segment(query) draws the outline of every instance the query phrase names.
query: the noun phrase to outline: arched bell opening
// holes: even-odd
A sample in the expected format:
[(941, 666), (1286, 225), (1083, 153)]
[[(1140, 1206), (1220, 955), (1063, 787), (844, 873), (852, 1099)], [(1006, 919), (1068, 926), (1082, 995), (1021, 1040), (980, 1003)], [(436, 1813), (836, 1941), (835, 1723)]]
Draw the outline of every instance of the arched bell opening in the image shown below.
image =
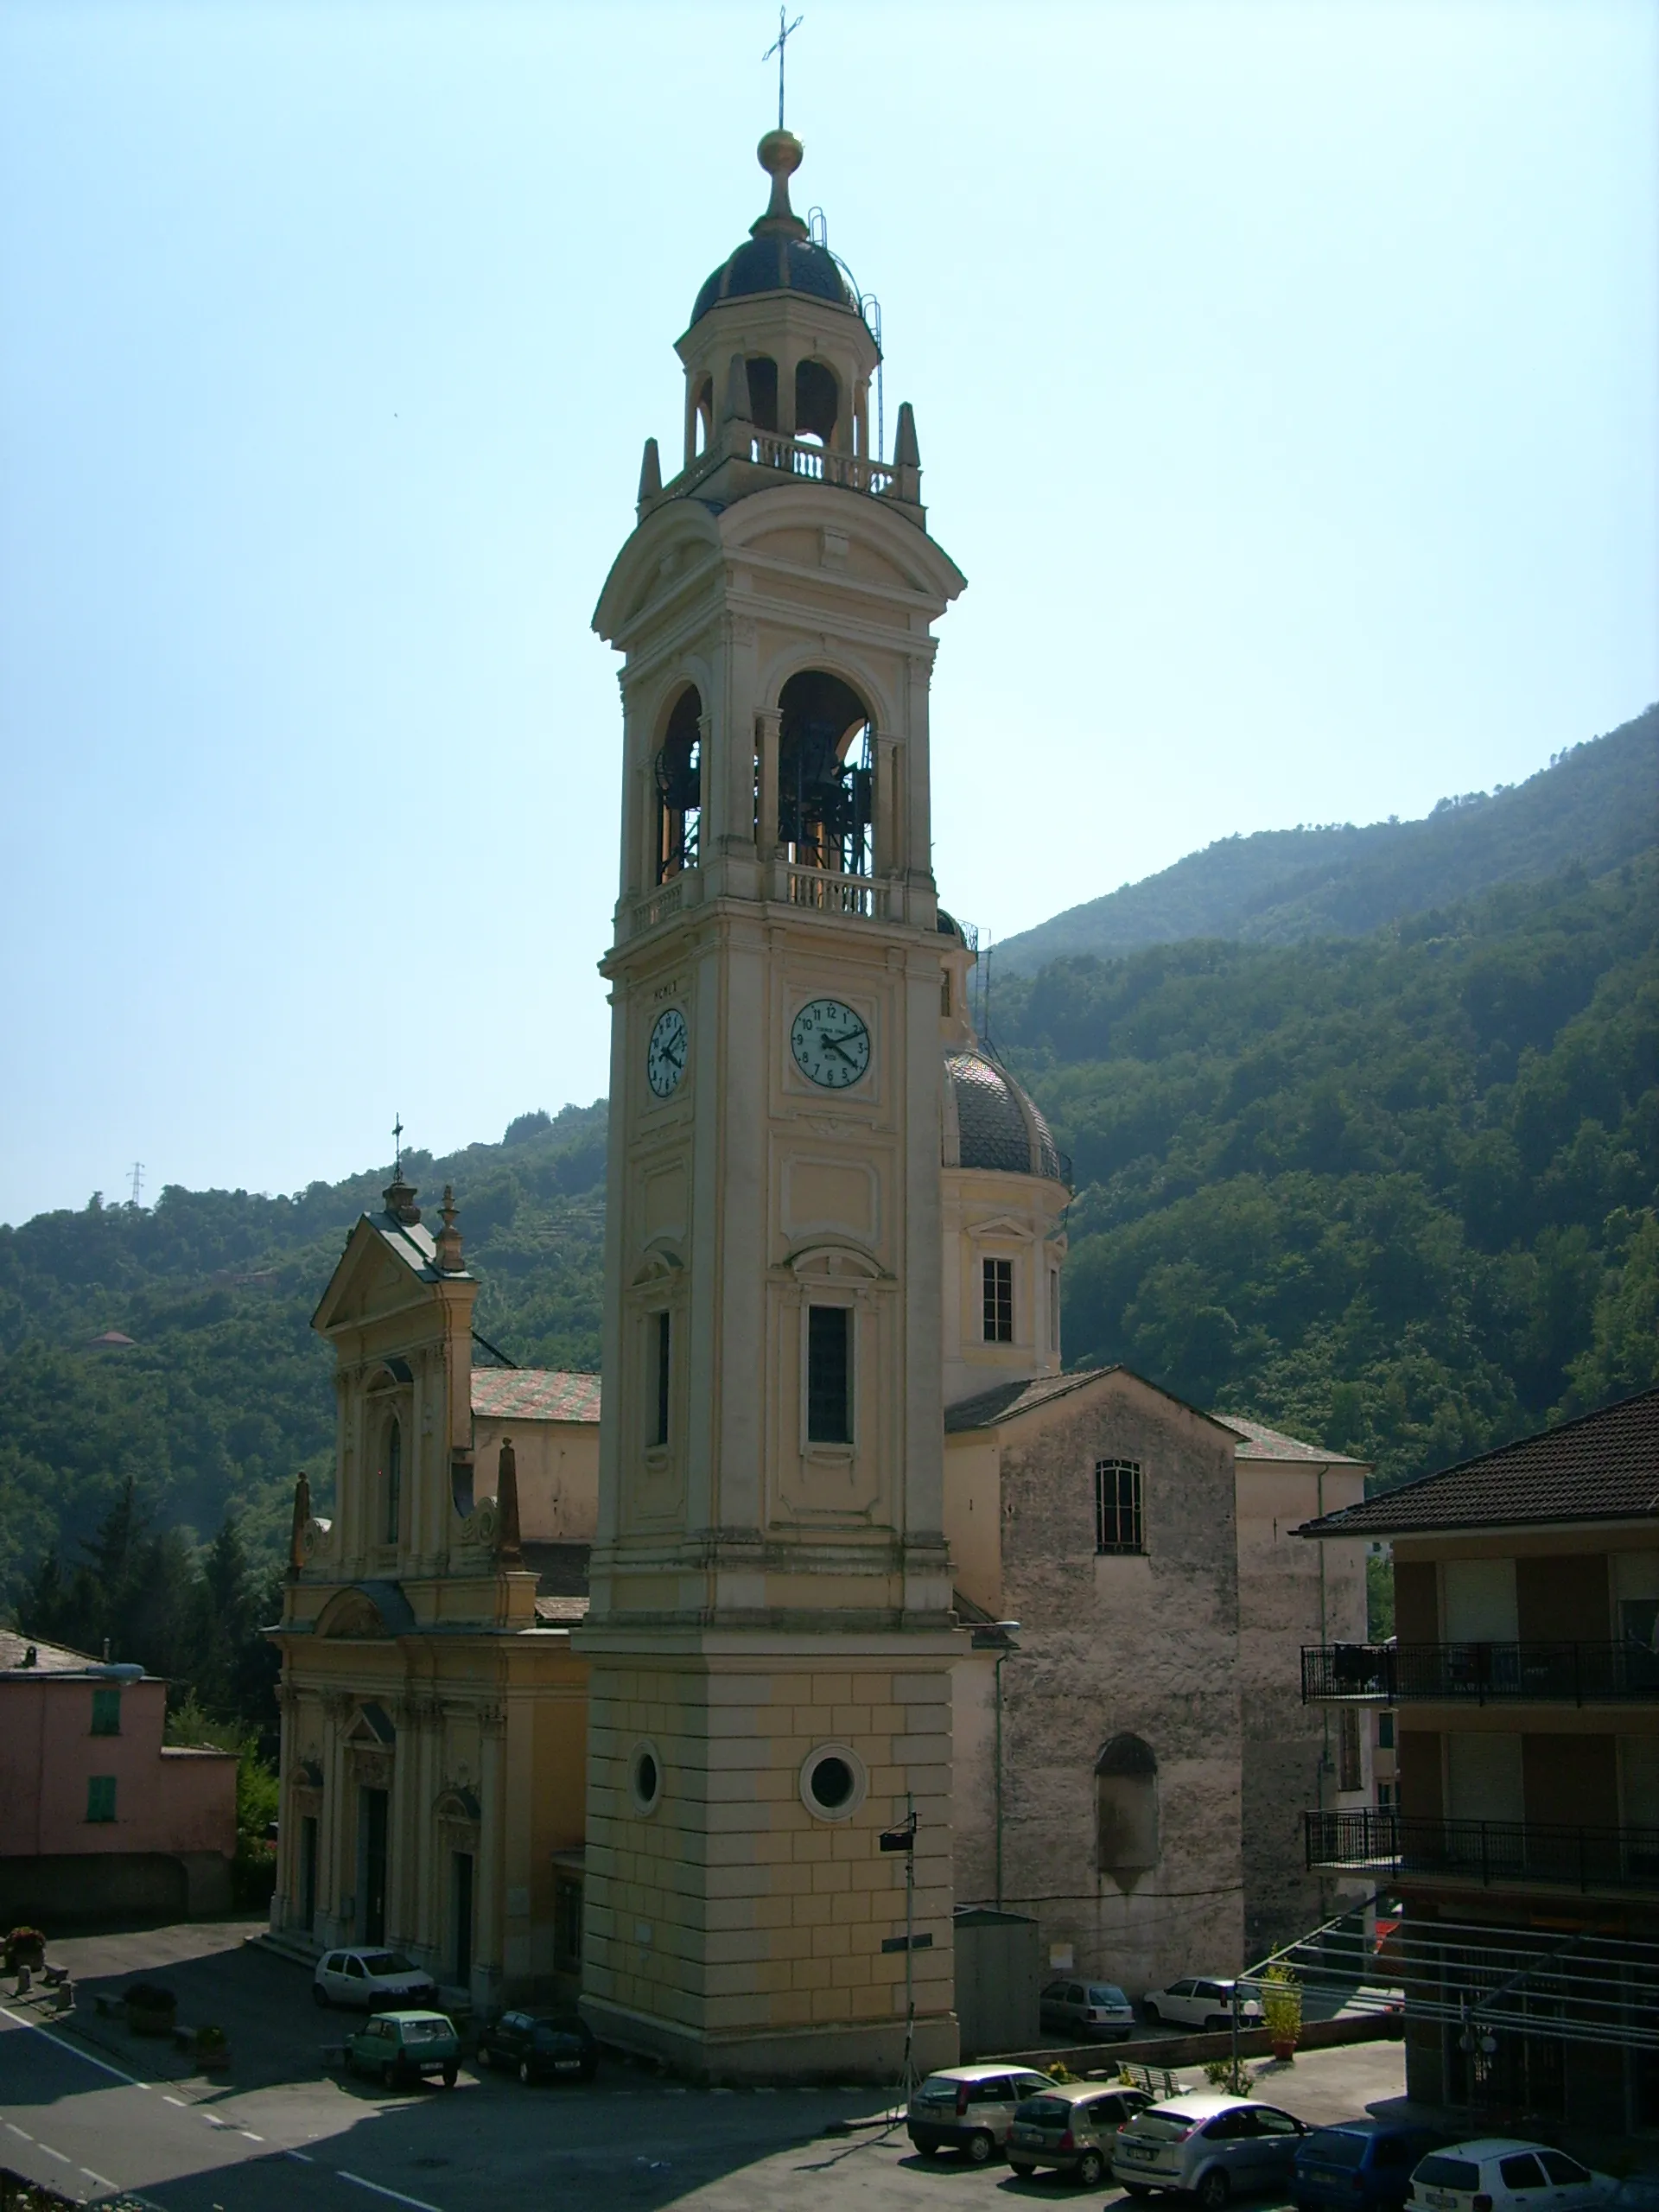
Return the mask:
[(779, 428), (779, 373), (777, 361), (770, 356), (748, 356), (746, 365), (751, 421), (758, 429), (776, 433)]
[(818, 440), (827, 448), (832, 445), (840, 412), (840, 390), (834, 371), (823, 361), (808, 359), (798, 363), (795, 375), (794, 429), (796, 437)]
[(1160, 1849), (1156, 1758), (1150, 1746), (1133, 1733), (1121, 1733), (1103, 1746), (1095, 1765), (1099, 1869), (1127, 1890), (1158, 1864)]
[(688, 684), (680, 691), (672, 706), (653, 766), (657, 801), (655, 880), (659, 885), (698, 863), (701, 804), (701, 696), (696, 686)]
[(788, 678), (779, 695), (778, 780), (778, 836), (790, 864), (861, 877), (873, 872), (874, 772), (872, 720), (863, 700), (844, 679), (823, 671), (804, 671)]
[(696, 388), (693, 403), (692, 448), (688, 459), (694, 459), (709, 451), (714, 441), (714, 387), (712, 376), (704, 375)]

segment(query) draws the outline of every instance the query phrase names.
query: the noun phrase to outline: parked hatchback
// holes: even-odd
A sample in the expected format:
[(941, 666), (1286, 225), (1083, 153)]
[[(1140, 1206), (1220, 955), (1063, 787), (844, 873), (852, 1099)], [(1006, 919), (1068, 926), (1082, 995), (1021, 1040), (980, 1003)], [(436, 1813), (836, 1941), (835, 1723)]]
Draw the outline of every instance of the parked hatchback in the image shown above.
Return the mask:
[(1007, 2144), (1019, 2101), (1057, 2087), (1047, 2075), (1026, 2069), (982, 2063), (952, 2069), (928, 2075), (909, 2100), (906, 2129), (918, 2154), (928, 2158), (946, 2146), (961, 2150), (976, 2164), (985, 2163)]
[(1084, 2082), (1058, 2085), (1021, 2101), (1016, 2107), (1007, 2143), (1008, 2164), (1014, 2174), (1028, 2177), (1039, 2168), (1051, 2168), (1090, 2188), (1099, 2186), (1113, 2166), (1113, 2148), (1121, 2127), (1138, 2112), (1152, 2103), (1151, 2096), (1137, 2089)]
[(1309, 2132), (1304, 2123), (1280, 2109), (1255, 2100), (1206, 2094), (1179, 2096), (1142, 2109), (1122, 2129), (1116, 2142), (1115, 2177), (1131, 2196), (1144, 2196), (1155, 2189), (1192, 2196), (1205, 2212), (1220, 2212), (1232, 2196), (1288, 2185), (1296, 2154)]
[(1445, 2141), (1445, 2135), (1411, 2123), (1367, 2118), (1319, 2129), (1305, 2139), (1295, 2156), (1290, 2196), (1299, 2212), (1399, 2212), (1410, 2192), (1413, 2171), (1421, 2159)]
[(1575, 2212), (1608, 2201), (1617, 2187), (1611, 2177), (1596, 2174), (1562, 2151), (1521, 2139), (1485, 2138), (1452, 2145), (1424, 2158), (1414, 2171), (1409, 2205), (1414, 2212)]
[(515, 2069), (521, 2082), (567, 2078), (592, 2079), (597, 2069), (598, 2045), (588, 2024), (573, 2015), (534, 2015), (518, 2011), (507, 2011), (480, 2036), (478, 2050), (480, 2063)]
[(368, 2010), (394, 2006), (417, 2007), (435, 2000), (438, 1992), (432, 1976), (401, 1953), (383, 1948), (356, 1948), (327, 1952), (319, 1961), (314, 1974), (314, 2000), (321, 2006), (335, 2004)]
[[(1143, 2000), (1143, 2010), (1148, 2020), (1173, 2022), (1212, 2031), (1229, 2030), (1232, 2018), (1233, 1981), (1187, 1977), (1177, 1980), (1164, 1989), (1148, 1992)], [(1262, 2021), (1262, 2006), (1256, 1999), (1241, 1993), (1238, 2011), (1240, 2021), (1255, 2026)]]
[(1122, 2040), (1133, 2034), (1136, 2018), (1124, 1992), (1116, 1985), (1058, 1980), (1044, 1987), (1039, 2000), (1039, 2023), (1044, 2031), (1074, 2034), (1079, 2041), (1099, 2039)]
[(376, 2077), (386, 2088), (411, 2084), (424, 2075), (440, 2075), (446, 2088), (454, 2088), (459, 2073), (459, 2043), (453, 2024), (445, 2014), (421, 2010), (402, 2010), (378, 2013), (348, 2037), (345, 2047), (345, 2070)]

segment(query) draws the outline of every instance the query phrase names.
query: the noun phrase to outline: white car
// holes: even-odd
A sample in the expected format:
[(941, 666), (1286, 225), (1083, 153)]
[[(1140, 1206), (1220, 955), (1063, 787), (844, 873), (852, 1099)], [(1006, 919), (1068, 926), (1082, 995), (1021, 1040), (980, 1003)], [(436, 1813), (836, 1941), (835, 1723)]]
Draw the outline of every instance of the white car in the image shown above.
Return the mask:
[(435, 2004), (438, 1993), (434, 1978), (400, 1953), (379, 1948), (329, 1951), (319, 1961), (314, 1977), (314, 2000), (320, 2007), (335, 2004), (367, 2011), (425, 2007)]
[(1471, 2212), (1478, 2203), (1483, 2212), (1579, 2212), (1579, 2208), (1598, 2207), (1611, 2199), (1618, 2185), (1611, 2177), (1597, 2174), (1562, 2151), (1519, 2139), (1488, 2138), (1471, 2140), (1429, 2153), (1414, 2168), (1407, 2212)]
[[(1142, 2002), (1145, 2017), (1154, 2022), (1171, 2022), (1212, 2031), (1227, 2031), (1232, 2024), (1233, 1981), (1189, 1977), (1177, 1980), (1164, 1989), (1147, 1992)], [(1262, 2005), (1255, 1997), (1241, 1996), (1237, 2012), (1242, 2024), (1255, 2027), (1262, 2018)]]

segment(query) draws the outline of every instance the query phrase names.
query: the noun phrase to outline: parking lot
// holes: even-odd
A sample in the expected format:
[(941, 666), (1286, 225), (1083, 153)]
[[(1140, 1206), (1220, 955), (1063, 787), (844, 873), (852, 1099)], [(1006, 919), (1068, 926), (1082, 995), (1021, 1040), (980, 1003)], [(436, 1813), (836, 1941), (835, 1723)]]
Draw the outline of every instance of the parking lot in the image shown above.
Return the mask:
[[(170, 2212), (258, 2212), (303, 2203), (320, 2212), (366, 2212), (369, 2198), (438, 2212), (499, 2212), (501, 2206), (696, 2207), (699, 2212), (779, 2212), (841, 2203), (877, 2212), (907, 2207), (1122, 2202), (1117, 2190), (1082, 2192), (1052, 2179), (1020, 2181), (1001, 2163), (976, 2171), (951, 2156), (925, 2163), (914, 2155), (901, 2124), (885, 2127), (883, 2098), (869, 2088), (699, 2090), (607, 2053), (595, 2082), (527, 2088), (511, 2078), (464, 2066), (458, 2087), (391, 2093), (324, 2070), (321, 2046), (341, 2040), (350, 2016), (315, 2010), (306, 1970), (242, 1941), (247, 1928), (226, 1923), (77, 1939), (52, 1949), (76, 1976), (76, 2012), (67, 2020), (8, 1997), (0, 2001), (0, 2161), (88, 2202), (109, 2202), (119, 2192)], [(1342, 2117), (1403, 2093), (1402, 2046), (1382, 2043), (1311, 2054), (1263, 2075), (1258, 2092), (1313, 2122)], [(221, 2026), (232, 2045), (228, 2075), (203, 2078), (185, 2054), (96, 2013), (98, 1991), (116, 1992), (141, 1973), (177, 1991), (181, 2020)]]

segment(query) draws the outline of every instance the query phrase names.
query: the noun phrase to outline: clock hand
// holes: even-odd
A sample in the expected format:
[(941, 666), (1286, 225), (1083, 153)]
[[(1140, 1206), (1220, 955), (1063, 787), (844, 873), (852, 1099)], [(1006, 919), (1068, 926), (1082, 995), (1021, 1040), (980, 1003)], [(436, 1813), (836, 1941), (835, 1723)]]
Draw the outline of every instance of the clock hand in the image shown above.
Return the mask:
[(820, 1040), (827, 1045), (836, 1047), (849, 1042), (857, 1040), (862, 1033), (857, 1030), (841, 1033), (835, 1039), (824, 1034)]
[(849, 1065), (855, 1065), (853, 1056), (845, 1050), (842, 1043), (837, 1040), (827, 1038), (823, 1038), (820, 1040), (826, 1049), (836, 1053)]

